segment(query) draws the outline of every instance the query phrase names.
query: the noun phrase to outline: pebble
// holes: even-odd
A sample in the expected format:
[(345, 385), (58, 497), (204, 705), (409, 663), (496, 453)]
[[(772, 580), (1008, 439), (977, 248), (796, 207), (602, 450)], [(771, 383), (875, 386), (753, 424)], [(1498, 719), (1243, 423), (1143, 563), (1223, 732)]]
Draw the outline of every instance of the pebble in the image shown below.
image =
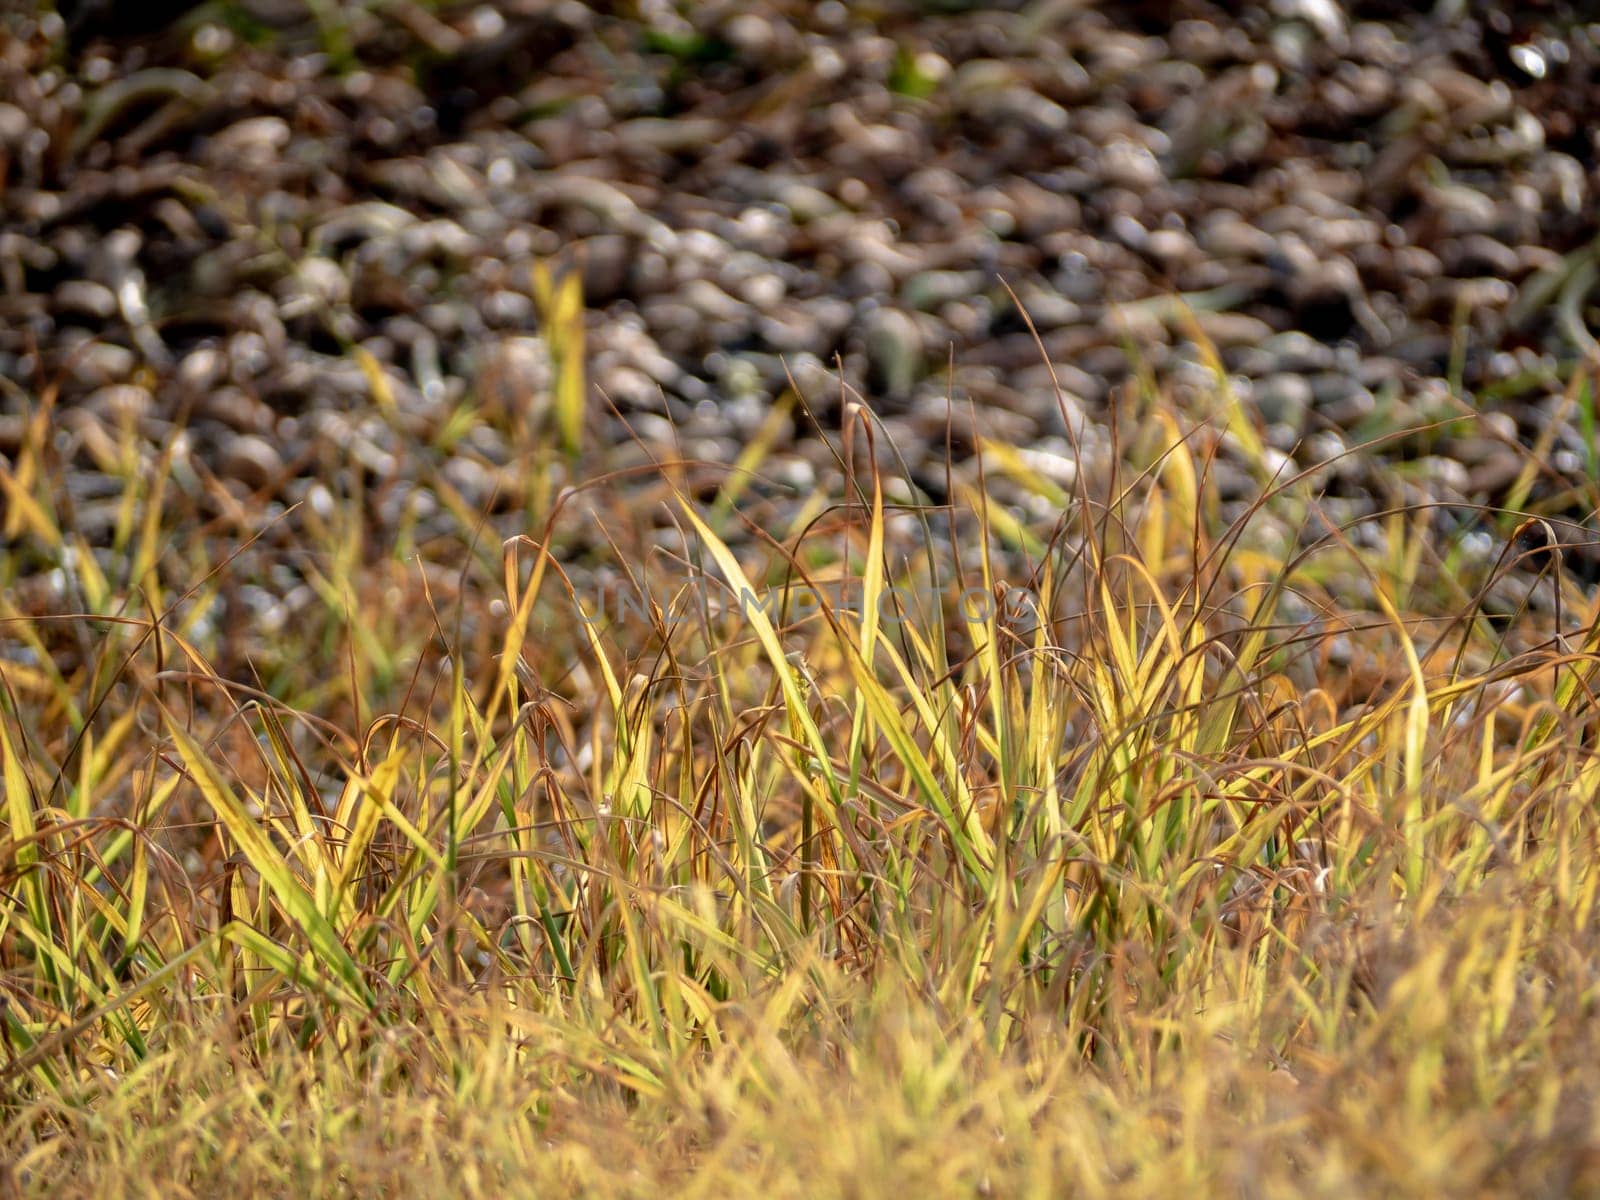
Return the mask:
[(228, 438), (221, 445), (217, 461), (217, 470), (220, 475), (240, 481), (253, 491), (259, 491), (275, 481), (284, 473), (285, 465), (277, 448), (268, 440), (259, 436), (246, 434)]
[(1518, 278), (1522, 272), (1522, 261), (1516, 250), (1490, 237), (1480, 234), (1470, 234), (1462, 237), (1443, 239), (1435, 250), (1442, 272), (1454, 277), (1471, 276), (1492, 276), (1509, 281)]
[(1266, 257), (1274, 251), (1276, 244), (1272, 236), (1257, 228), (1236, 213), (1223, 211), (1208, 216), (1201, 225), (1198, 237), (1199, 245), (1205, 253), (1227, 260), (1244, 260)]
[(1251, 391), (1252, 401), (1264, 420), (1270, 423), (1286, 427), (1296, 434), (1304, 428), (1307, 416), (1315, 400), (1311, 384), (1300, 374), (1276, 374), (1260, 380)]
[(75, 347), (64, 351), (63, 358), (69, 365), (71, 382), (77, 387), (85, 391), (122, 381), (132, 375), (138, 363), (138, 357), (133, 350), (110, 342), (97, 341)]
[(276, 423), (272, 410), (240, 388), (232, 386), (213, 386), (195, 393), (197, 397), (193, 414), (198, 418), (217, 420), (232, 430), (242, 433), (268, 434)]
[(1105, 147), (1101, 154), (1099, 164), (1105, 180), (1115, 186), (1138, 190), (1156, 187), (1163, 179), (1161, 167), (1155, 155), (1146, 147), (1127, 140), (1118, 140)]
[(921, 272), (908, 279), (901, 289), (901, 299), (911, 308), (923, 311), (933, 311), (945, 304), (967, 298), (982, 291), (985, 283), (983, 273), (974, 271), (931, 270)]
[(1322, 372), (1311, 376), (1308, 380), (1319, 416), (1341, 429), (1352, 429), (1373, 414), (1377, 405), (1376, 398), (1360, 381), (1342, 372)]
[(1220, 349), (1259, 346), (1273, 335), (1272, 327), (1263, 320), (1243, 313), (1225, 312), (1201, 312), (1196, 315), (1202, 333)]
[(756, 331), (764, 344), (774, 350), (789, 353), (813, 350), (824, 343), (822, 322), (817, 320), (813, 306), (788, 304), (763, 313), (756, 321)]
[(150, 414), (155, 406), (154, 396), (147, 388), (132, 384), (115, 384), (97, 389), (82, 401), (85, 409), (103, 418), (110, 425), (117, 426), (134, 422)]
[(116, 296), (108, 286), (89, 280), (79, 279), (66, 281), (56, 287), (53, 294), (54, 303), (59, 311), (94, 318), (98, 320), (107, 320), (116, 314), (118, 306)]

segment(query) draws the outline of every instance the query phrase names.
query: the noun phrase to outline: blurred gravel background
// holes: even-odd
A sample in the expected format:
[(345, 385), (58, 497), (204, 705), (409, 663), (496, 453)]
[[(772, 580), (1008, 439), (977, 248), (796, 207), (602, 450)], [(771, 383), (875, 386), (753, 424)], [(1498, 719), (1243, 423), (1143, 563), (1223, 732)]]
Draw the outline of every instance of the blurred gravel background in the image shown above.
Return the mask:
[[(836, 431), (842, 379), (868, 397), (927, 493), (942, 497), (948, 422), (958, 463), (981, 435), (1023, 447), (1033, 468), (1069, 484), (1076, 436), (1092, 456), (1121, 387), (1143, 362), (1179, 394), (1211, 385), (1173, 296), (1185, 298), (1277, 453), (1304, 466), (1389, 434), (1380, 452), (1346, 458), (1321, 480), (1345, 517), (1393, 502), (1368, 477), (1380, 460), (1420, 499), (1467, 507), (1502, 500), (1530, 447), (1549, 431), (1533, 499), (1581, 524), (1595, 465), (1591, 405), (1561, 403), (1575, 366), (1596, 350), (1600, 32), (1577, 4), (1104, 2), (638, 3), (243, 0), (153, 5), (84, 0), (0, 18), (0, 455), (13, 454), (41, 397), (59, 405), (78, 526), (90, 539), (115, 516), (99, 473), (128, 422), (153, 449), (176, 444), (208, 512), (245, 499), (268, 520), (291, 502), (369, 493), (375, 530), (440, 514), (439, 479), (470, 507), (512, 509), (551, 376), (529, 280), (532, 261), (547, 256), (582, 272), (587, 304), (594, 471), (667, 450), (731, 463), (794, 378), (823, 428)], [(798, 410), (765, 471), (804, 490), (833, 459)], [(1259, 483), (1224, 458), (1230, 492), (1246, 503)], [(386, 378), (393, 412), (373, 404), (373, 362)], [(1048, 367), (1005, 285), (1037, 324)]]

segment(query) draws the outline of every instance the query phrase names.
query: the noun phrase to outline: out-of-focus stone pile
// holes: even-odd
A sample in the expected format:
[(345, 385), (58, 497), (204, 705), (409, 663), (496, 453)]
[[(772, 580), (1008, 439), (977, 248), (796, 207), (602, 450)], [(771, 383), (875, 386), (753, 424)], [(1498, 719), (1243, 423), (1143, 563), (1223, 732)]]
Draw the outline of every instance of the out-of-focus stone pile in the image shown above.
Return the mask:
[[(1388, 440), (1379, 454), (1407, 462), (1417, 499), (1493, 504), (1514, 479), (1524, 447), (1557, 419), (1540, 495), (1582, 479), (1591, 462), (1580, 406), (1561, 411), (1563, 384), (1594, 343), (1600, 24), (1582, 24), (1578, 5), (1339, 3), (940, 2), (546, 3), (326, 5), (322, 24), (296, 0), (210, 3), (157, 30), (69, 42), (55, 14), (0, 17), (0, 455), (15, 449), (28, 405), (47, 393), (73, 412), (85, 497), (94, 495), (92, 442), (131, 419), (153, 445), (185, 426), (188, 453), (234, 491), (282, 504), (358, 470), (381, 484), (407, 484), (403, 436), (430, 446), (466, 397), (503, 416), (448, 442), (440, 470), (471, 505), (515, 495), (516, 436), (550, 387), (529, 268), (542, 255), (578, 263), (588, 300), (591, 379), (643, 440), (730, 462), (793, 377), (825, 424), (838, 409), (837, 368), (883, 414), (898, 449), (937, 491), (953, 395), (956, 455), (971, 451), (966, 400), (975, 401), (983, 435), (1025, 446), (1040, 469), (1071, 476), (1070, 432), (1093, 444), (1110, 392), (1134, 370), (1129, 347), (1180, 389), (1204, 374), (1178, 294), (1263, 422), (1270, 446), (1303, 464), (1333, 457), (1349, 445), (1476, 411), (1478, 418)], [(779, 442), (790, 481), (803, 484), (832, 460), (803, 425)], [(1349, 458), (1323, 482), (1355, 512), (1368, 503), (1367, 456)], [(375, 361), (400, 415), (386, 418), (372, 404)], [(619, 418), (599, 415), (600, 446), (623, 439)], [(1048, 368), (1010, 293), (1038, 327)]]

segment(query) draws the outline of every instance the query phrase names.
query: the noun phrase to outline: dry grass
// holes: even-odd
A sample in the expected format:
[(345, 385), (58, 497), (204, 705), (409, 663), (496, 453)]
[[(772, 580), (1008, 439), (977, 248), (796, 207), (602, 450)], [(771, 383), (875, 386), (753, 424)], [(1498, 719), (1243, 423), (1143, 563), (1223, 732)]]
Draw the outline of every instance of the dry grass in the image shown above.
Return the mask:
[[(544, 486), (570, 467), (544, 460), (527, 521), (497, 559), (476, 515), (462, 512), (459, 543), (374, 547), (360, 495), (262, 527), (131, 437), (99, 447), (125, 491), (104, 544), (90, 548), (64, 510), (50, 404), (5, 474), (0, 853), (4, 1194), (393, 1194), (1133, 1195), (1568, 1194), (1600, 1190), (1596, 1020), (1596, 603), (1551, 558), (1470, 561), (1403, 508), (1356, 531), (1323, 519), (1316, 475), (1284, 479), (1225, 393), (1208, 420), (1147, 393), (1129, 397), (1116, 461), (1063, 488), (996, 445), (947, 510), (890, 503), (863, 410), (846, 412), (841, 483), (798, 498), (743, 478), (719, 491), (681, 464), (563, 494)], [(237, 593), (288, 561), (317, 596), (322, 619), (242, 630)], [(1261, 498), (1234, 521), (1213, 486), (1217, 453), (1256, 471)], [(1482, 597), (1515, 578), (1538, 603), (1494, 617)], [(599, 516), (606, 539), (572, 532)]]

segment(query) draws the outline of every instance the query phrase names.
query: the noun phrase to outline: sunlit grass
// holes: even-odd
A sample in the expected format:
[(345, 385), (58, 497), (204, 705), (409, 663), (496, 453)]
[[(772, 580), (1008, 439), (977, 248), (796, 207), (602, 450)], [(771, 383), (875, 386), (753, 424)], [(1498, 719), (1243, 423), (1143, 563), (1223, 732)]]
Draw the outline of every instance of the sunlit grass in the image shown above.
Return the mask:
[[(144, 457), (129, 429), (99, 448), (125, 489), (109, 532), (94, 548), (61, 512), (48, 397), (7, 469), (1, 708), (5, 1183), (37, 1193), (659, 1194), (1156, 1194), (1567, 1193), (1600, 1187), (1595, 1109), (1595, 667), (1600, 608), (1574, 581), (1505, 555), (1447, 572), (1425, 522), (1404, 510), (1347, 528), (1318, 499), (1317, 475), (1284, 472), (1226, 391), (1200, 415), (1151, 390), (1126, 399), (1124, 442), (1065, 481), (1044, 479), (1015, 448), (990, 444), (947, 508), (893, 502), (866, 407), (846, 407), (836, 482), (794, 497), (762, 480), (766, 441), (705, 494), (681, 464), (553, 492), (548, 521), (494, 549), (480, 516), (459, 513), (459, 541), (397, 556), (371, 544), (359, 494), (253, 525), (205, 518), (182, 460)], [(241, 631), (236, 593), (287, 562), (313, 596), (293, 621)], [(583, 415), (565, 395), (552, 418), (568, 466), (542, 457), (540, 471), (582, 471)], [(1555, 600), (1491, 621), (1478, 600), (1513, 575)], [(1218, 496), (1217, 456), (1231, 456), (1262, 488), (1242, 513)]]

